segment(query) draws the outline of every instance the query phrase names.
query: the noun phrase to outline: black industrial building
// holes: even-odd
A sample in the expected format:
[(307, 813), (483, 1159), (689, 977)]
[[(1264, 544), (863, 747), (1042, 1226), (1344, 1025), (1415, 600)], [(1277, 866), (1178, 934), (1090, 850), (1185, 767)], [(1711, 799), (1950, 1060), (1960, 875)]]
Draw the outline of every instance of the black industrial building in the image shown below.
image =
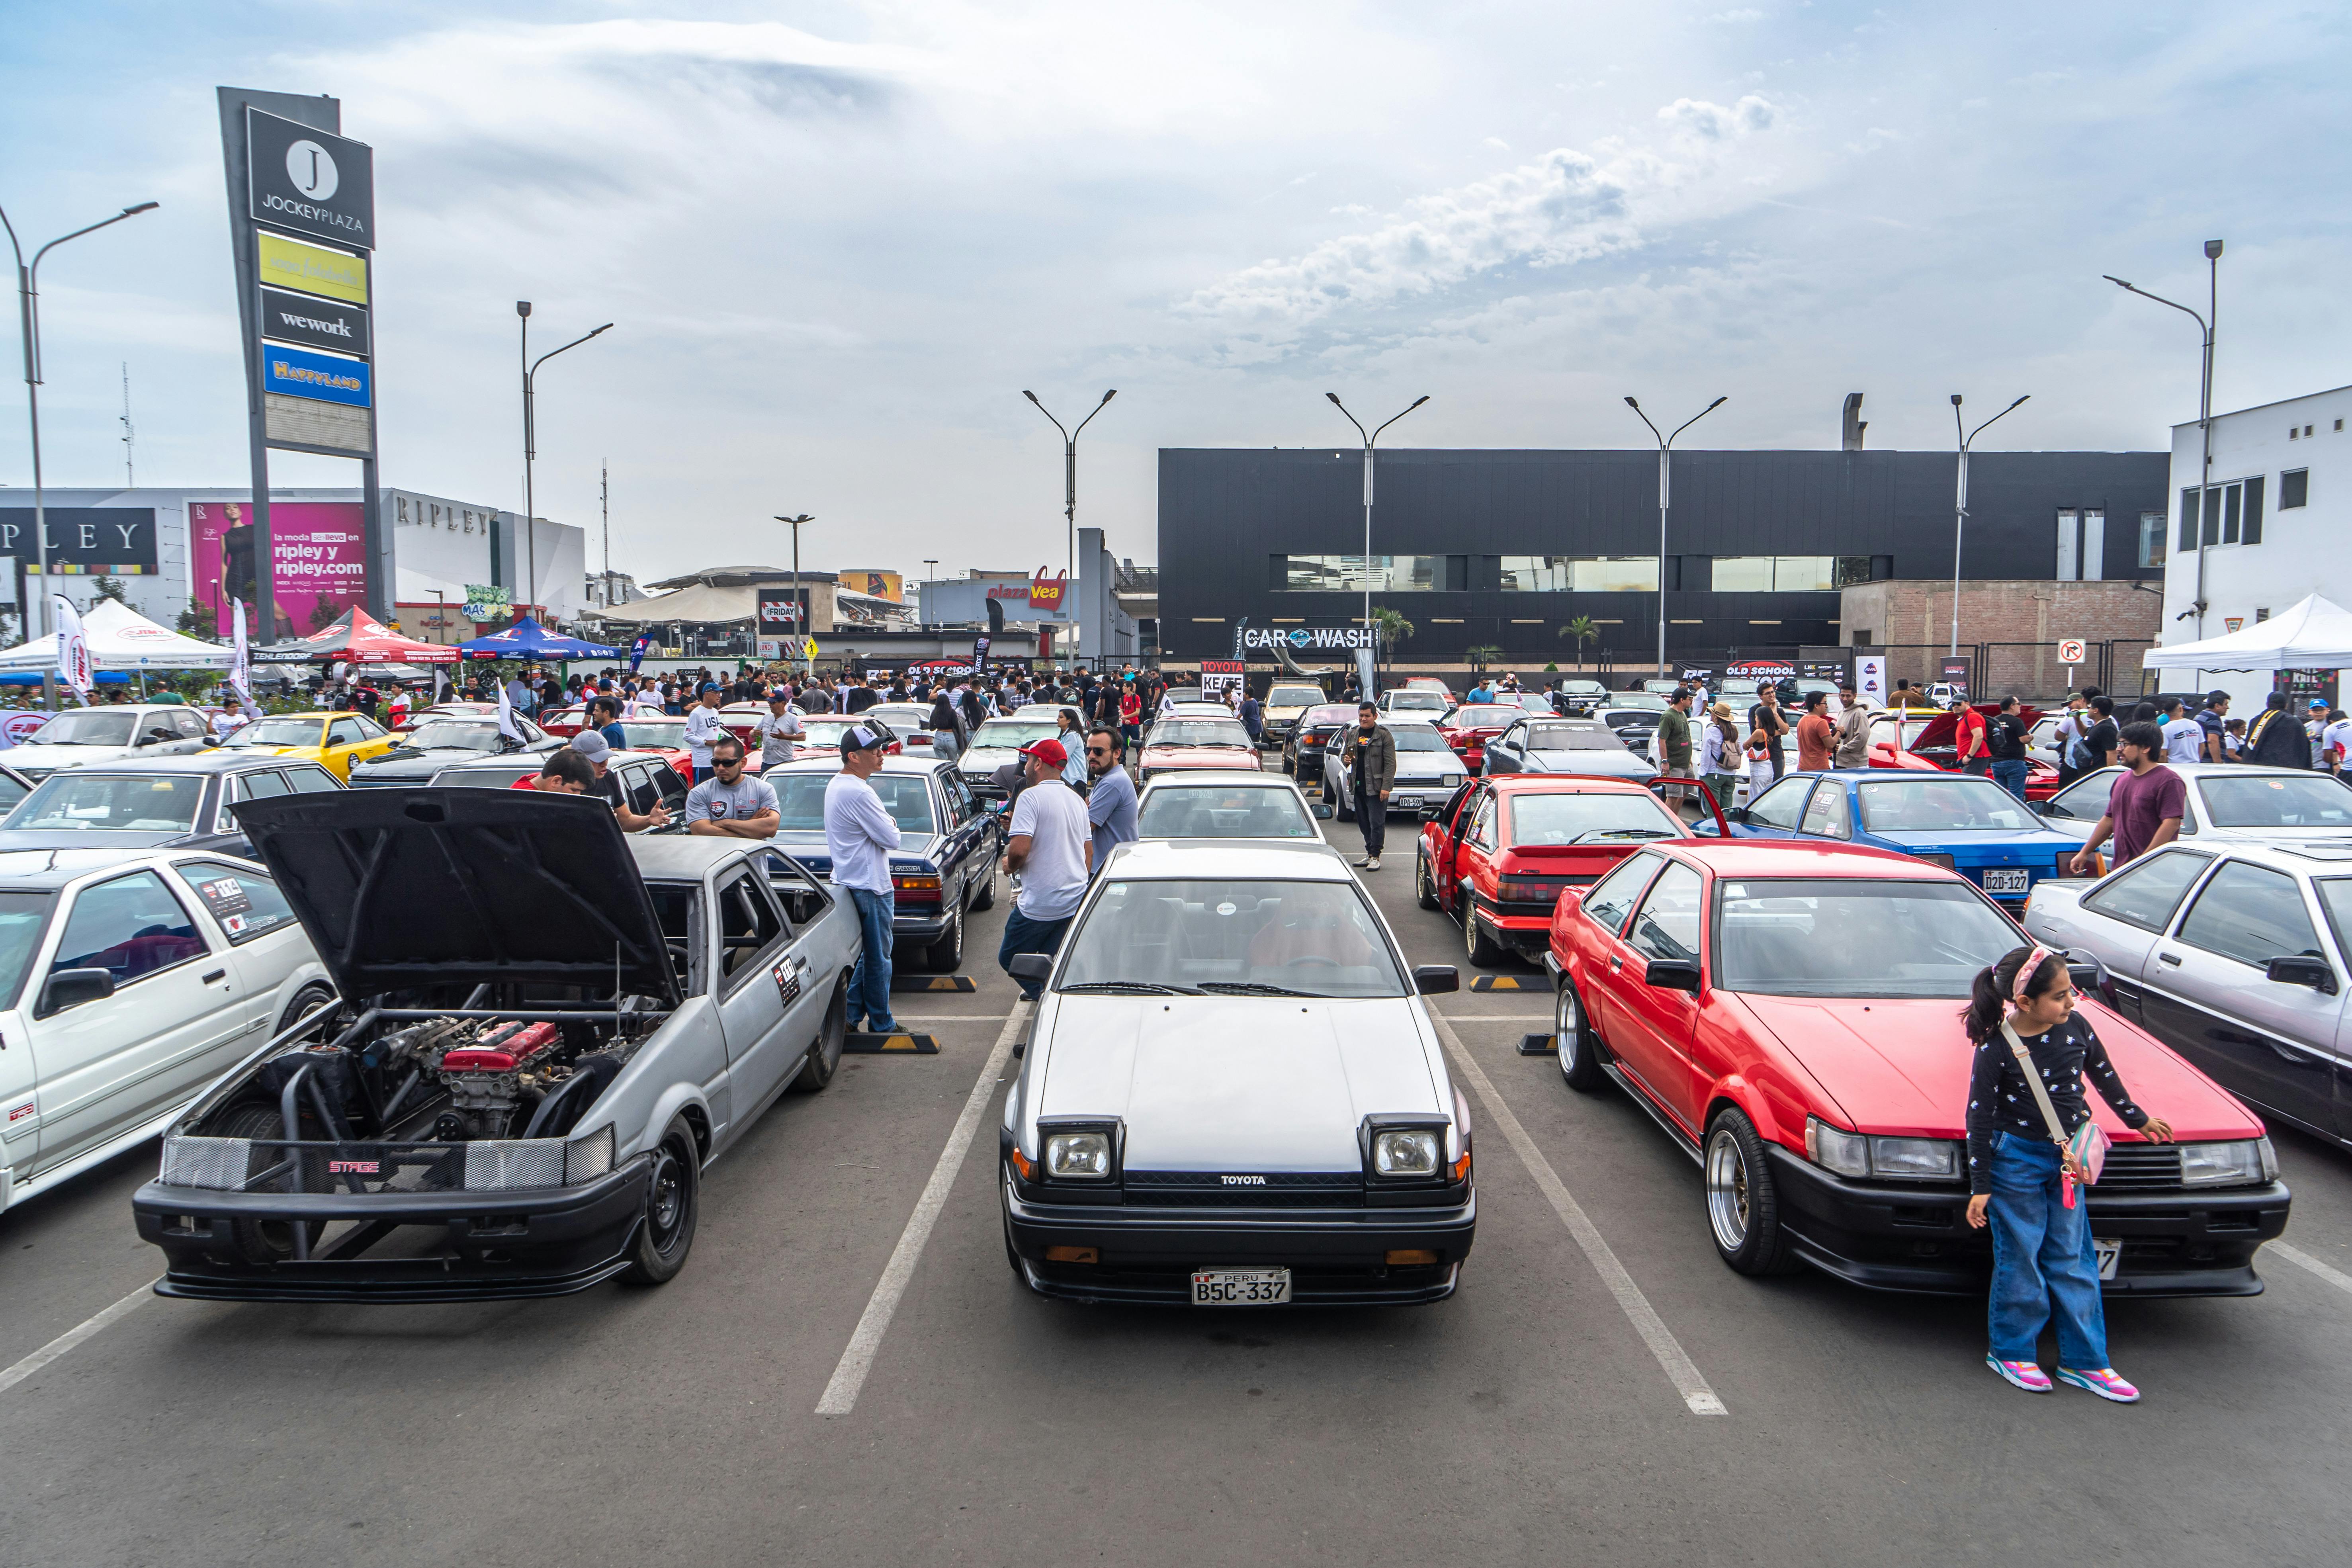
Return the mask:
[[(1374, 604), (1396, 607), (1417, 629), (1396, 657), (1413, 662), (1458, 660), (1470, 647), (1498, 647), (1507, 664), (1574, 663), (1577, 644), (1559, 628), (1589, 616), (1613, 663), (1636, 663), (1654, 654), (1659, 602), (1658, 459), (1654, 450), (1400, 450), (1379, 453), (1371, 552)], [(1949, 579), (1953, 572), (1955, 455), (1949, 452), (1692, 450), (1675, 454), (1664, 587), (1671, 657), (1767, 656), (1851, 641), (1839, 627), (1840, 587), (1880, 578)], [(1286, 631), (1360, 624), (1365, 571), (1360, 448), (1160, 450), (1159, 479), (1160, 646), (1170, 661), (1233, 656), (1243, 626)], [(1970, 458), (1970, 508), (1959, 567), (1968, 579), (2161, 579), (2169, 453), (1979, 452)]]

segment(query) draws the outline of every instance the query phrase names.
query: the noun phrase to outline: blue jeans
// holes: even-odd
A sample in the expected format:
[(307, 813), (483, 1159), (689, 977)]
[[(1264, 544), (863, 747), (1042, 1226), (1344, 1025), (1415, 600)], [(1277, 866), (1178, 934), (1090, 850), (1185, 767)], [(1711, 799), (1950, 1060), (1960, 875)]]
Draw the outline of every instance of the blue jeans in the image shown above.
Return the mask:
[(1990, 764), (1990, 774), (2000, 785), (2022, 803), (2026, 798), (2026, 785), (2029, 765), (2025, 760), (1995, 760)]
[(2088, 1221), (2086, 1194), (2077, 1191), (2074, 1208), (2063, 1207), (2059, 1151), (2046, 1141), (2000, 1131), (1994, 1138), (1991, 1200), (1988, 1215), (1995, 1261), (1990, 1298), (1990, 1333), (1992, 1354), (2002, 1361), (2036, 1361), (2039, 1333), (2055, 1317), (2059, 1366), (2091, 1371), (2109, 1366), (2100, 1287)]
[(886, 1027), (894, 1024), (889, 998), (895, 894), (851, 887), (845, 889), (856, 906), (862, 935), (862, 951), (851, 976), (846, 1003), (847, 1026), (855, 1030), (865, 1018)]
[[(1000, 966), (1008, 970), (1013, 958), (1024, 953), (1054, 954), (1073, 917), (1051, 921), (1040, 921), (1023, 914), (1016, 907), (1009, 912), (999, 952)], [(1040, 983), (1025, 980), (1016, 982), (1024, 999), (1034, 1001), (1044, 989)]]

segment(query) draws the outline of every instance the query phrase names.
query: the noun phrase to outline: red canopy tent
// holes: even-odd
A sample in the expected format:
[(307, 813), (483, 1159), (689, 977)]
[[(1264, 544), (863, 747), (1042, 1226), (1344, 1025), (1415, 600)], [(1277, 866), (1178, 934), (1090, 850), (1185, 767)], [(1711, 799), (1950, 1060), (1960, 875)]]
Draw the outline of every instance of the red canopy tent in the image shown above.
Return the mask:
[(455, 647), (411, 639), (389, 629), (354, 605), (331, 625), (308, 637), (256, 648), (250, 656), (256, 664), (283, 664), (312, 662), (455, 664), (460, 656)]

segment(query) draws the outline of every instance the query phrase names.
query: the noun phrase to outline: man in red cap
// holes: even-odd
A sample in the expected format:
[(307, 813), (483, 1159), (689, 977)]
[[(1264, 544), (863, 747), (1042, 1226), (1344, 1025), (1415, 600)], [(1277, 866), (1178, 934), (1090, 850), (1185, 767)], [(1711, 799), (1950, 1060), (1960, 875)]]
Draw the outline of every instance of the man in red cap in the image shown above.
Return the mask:
[[(1004, 868), (1021, 878), (1019, 891), (1008, 918), (999, 954), (1000, 964), (1007, 969), (1015, 955), (1055, 952), (1086, 891), (1091, 867), (1090, 826), (1084, 800), (1061, 779), (1069, 756), (1061, 742), (1045, 738), (1021, 748), (1025, 784), (1013, 807)], [(1034, 1000), (1043, 987), (1034, 982), (1018, 981), (1025, 999)]]

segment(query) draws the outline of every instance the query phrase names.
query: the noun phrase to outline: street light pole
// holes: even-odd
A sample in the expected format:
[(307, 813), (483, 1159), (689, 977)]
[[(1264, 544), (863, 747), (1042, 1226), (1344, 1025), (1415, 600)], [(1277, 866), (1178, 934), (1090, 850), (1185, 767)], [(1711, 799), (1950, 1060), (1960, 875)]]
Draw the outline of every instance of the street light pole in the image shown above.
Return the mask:
[(614, 323), (609, 322), (532, 361), (528, 353), (528, 323), (532, 309), (530, 302), (518, 300), (515, 307), (520, 319), (526, 471), (526, 505), (523, 521), (526, 549), (526, 566), (523, 584), (525, 607), (535, 607), (535, 508), (532, 468), (535, 457), (534, 385), (536, 370), (547, 361), (610, 330)]
[(2029, 399), (2030, 395), (2021, 395), (2011, 405), (1979, 425), (1975, 431), (1967, 431), (1961, 418), (1962, 395), (1950, 395), (1958, 438), (1956, 485), (1955, 556), (1949, 657), (1958, 658), (1962, 540), (1968, 510), (1968, 476), (1969, 454), (1976, 436)]
[[(51, 633), (44, 488), (37, 391), (43, 380), (38, 334), (37, 269), (43, 257), (58, 246), (133, 216), (156, 209), (160, 204), (151, 201), (124, 208), (112, 216), (62, 236), (39, 247), (28, 265), (5, 209), (0, 209), (0, 227), (5, 228), (16, 261), (20, 298), (20, 323), (29, 417), (40, 593), (40, 636)], [(44, 704), (55, 707), (53, 672), (44, 672)], [(27, 642), (33, 637), (27, 622)]]
[[(807, 622), (814, 617), (803, 616), (801, 611), (800, 561), (799, 535), (802, 525), (814, 521), (813, 514), (803, 514), (789, 517), (777, 514), (775, 520), (788, 524), (793, 530), (793, 554), (792, 601), (799, 636), (795, 641), (794, 651), (802, 654), (805, 664), (804, 651), (809, 632)], [(756, 595), (755, 592), (755, 652), (758, 634), (756, 617)]]
[(1633, 395), (1623, 398), (1659, 441), (1659, 496), (1660, 527), (1658, 559), (1658, 601), (1657, 677), (1662, 679), (1666, 676), (1666, 575), (1665, 563), (1670, 488), (1671, 442), (1685, 429), (1728, 399), (1721, 395), (1670, 433), (1662, 435)]
[(2215, 341), (2218, 323), (2218, 261), (2225, 247), (2221, 239), (2205, 241), (2204, 253), (2209, 262), (2209, 310), (2202, 315), (2187, 306), (2151, 293), (2111, 274), (2103, 277), (2128, 291), (2186, 313), (2199, 323), (2202, 341), (2200, 404), (2201, 448), (2197, 517), (2193, 521), (2196, 528), (2197, 563), (2194, 610), (2199, 641), (2205, 637), (2207, 533), (2204, 520), (2213, 504), (2211, 498), (2211, 395), (2215, 359)]
[[(1075, 580), (1075, 511), (1076, 438), (1086, 426), (1117, 394), (1116, 389), (1107, 391), (1098, 404), (1074, 430), (1067, 430), (1045, 406), (1034, 392), (1024, 389), (1023, 395), (1034, 404), (1064, 436), (1066, 450), (1066, 521), (1067, 531), (1067, 562), (1066, 565), (1066, 580)], [(1070, 612), (1066, 602), (1064, 607), (1066, 616)], [(1065, 595), (1070, 591), (1066, 582)]]
[(1363, 442), (1362, 501), (1364, 511), (1364, 549), (1363, 553), (1364, 595), (1363, 622), (1376, 659), (1379, 652), (1379, 640), (1373, 626), (1371, 598), (1372, 546), (1372, 511), (1374, 501), (1375, 446), (1379, 434), (1431, 399), (1427, 394), (1416, 398), (1412, 404), (1367, 434), (1361, 423), (1347, 409), (1336, 393), (1327, 392), (1327, 398), (1357, 428)]

